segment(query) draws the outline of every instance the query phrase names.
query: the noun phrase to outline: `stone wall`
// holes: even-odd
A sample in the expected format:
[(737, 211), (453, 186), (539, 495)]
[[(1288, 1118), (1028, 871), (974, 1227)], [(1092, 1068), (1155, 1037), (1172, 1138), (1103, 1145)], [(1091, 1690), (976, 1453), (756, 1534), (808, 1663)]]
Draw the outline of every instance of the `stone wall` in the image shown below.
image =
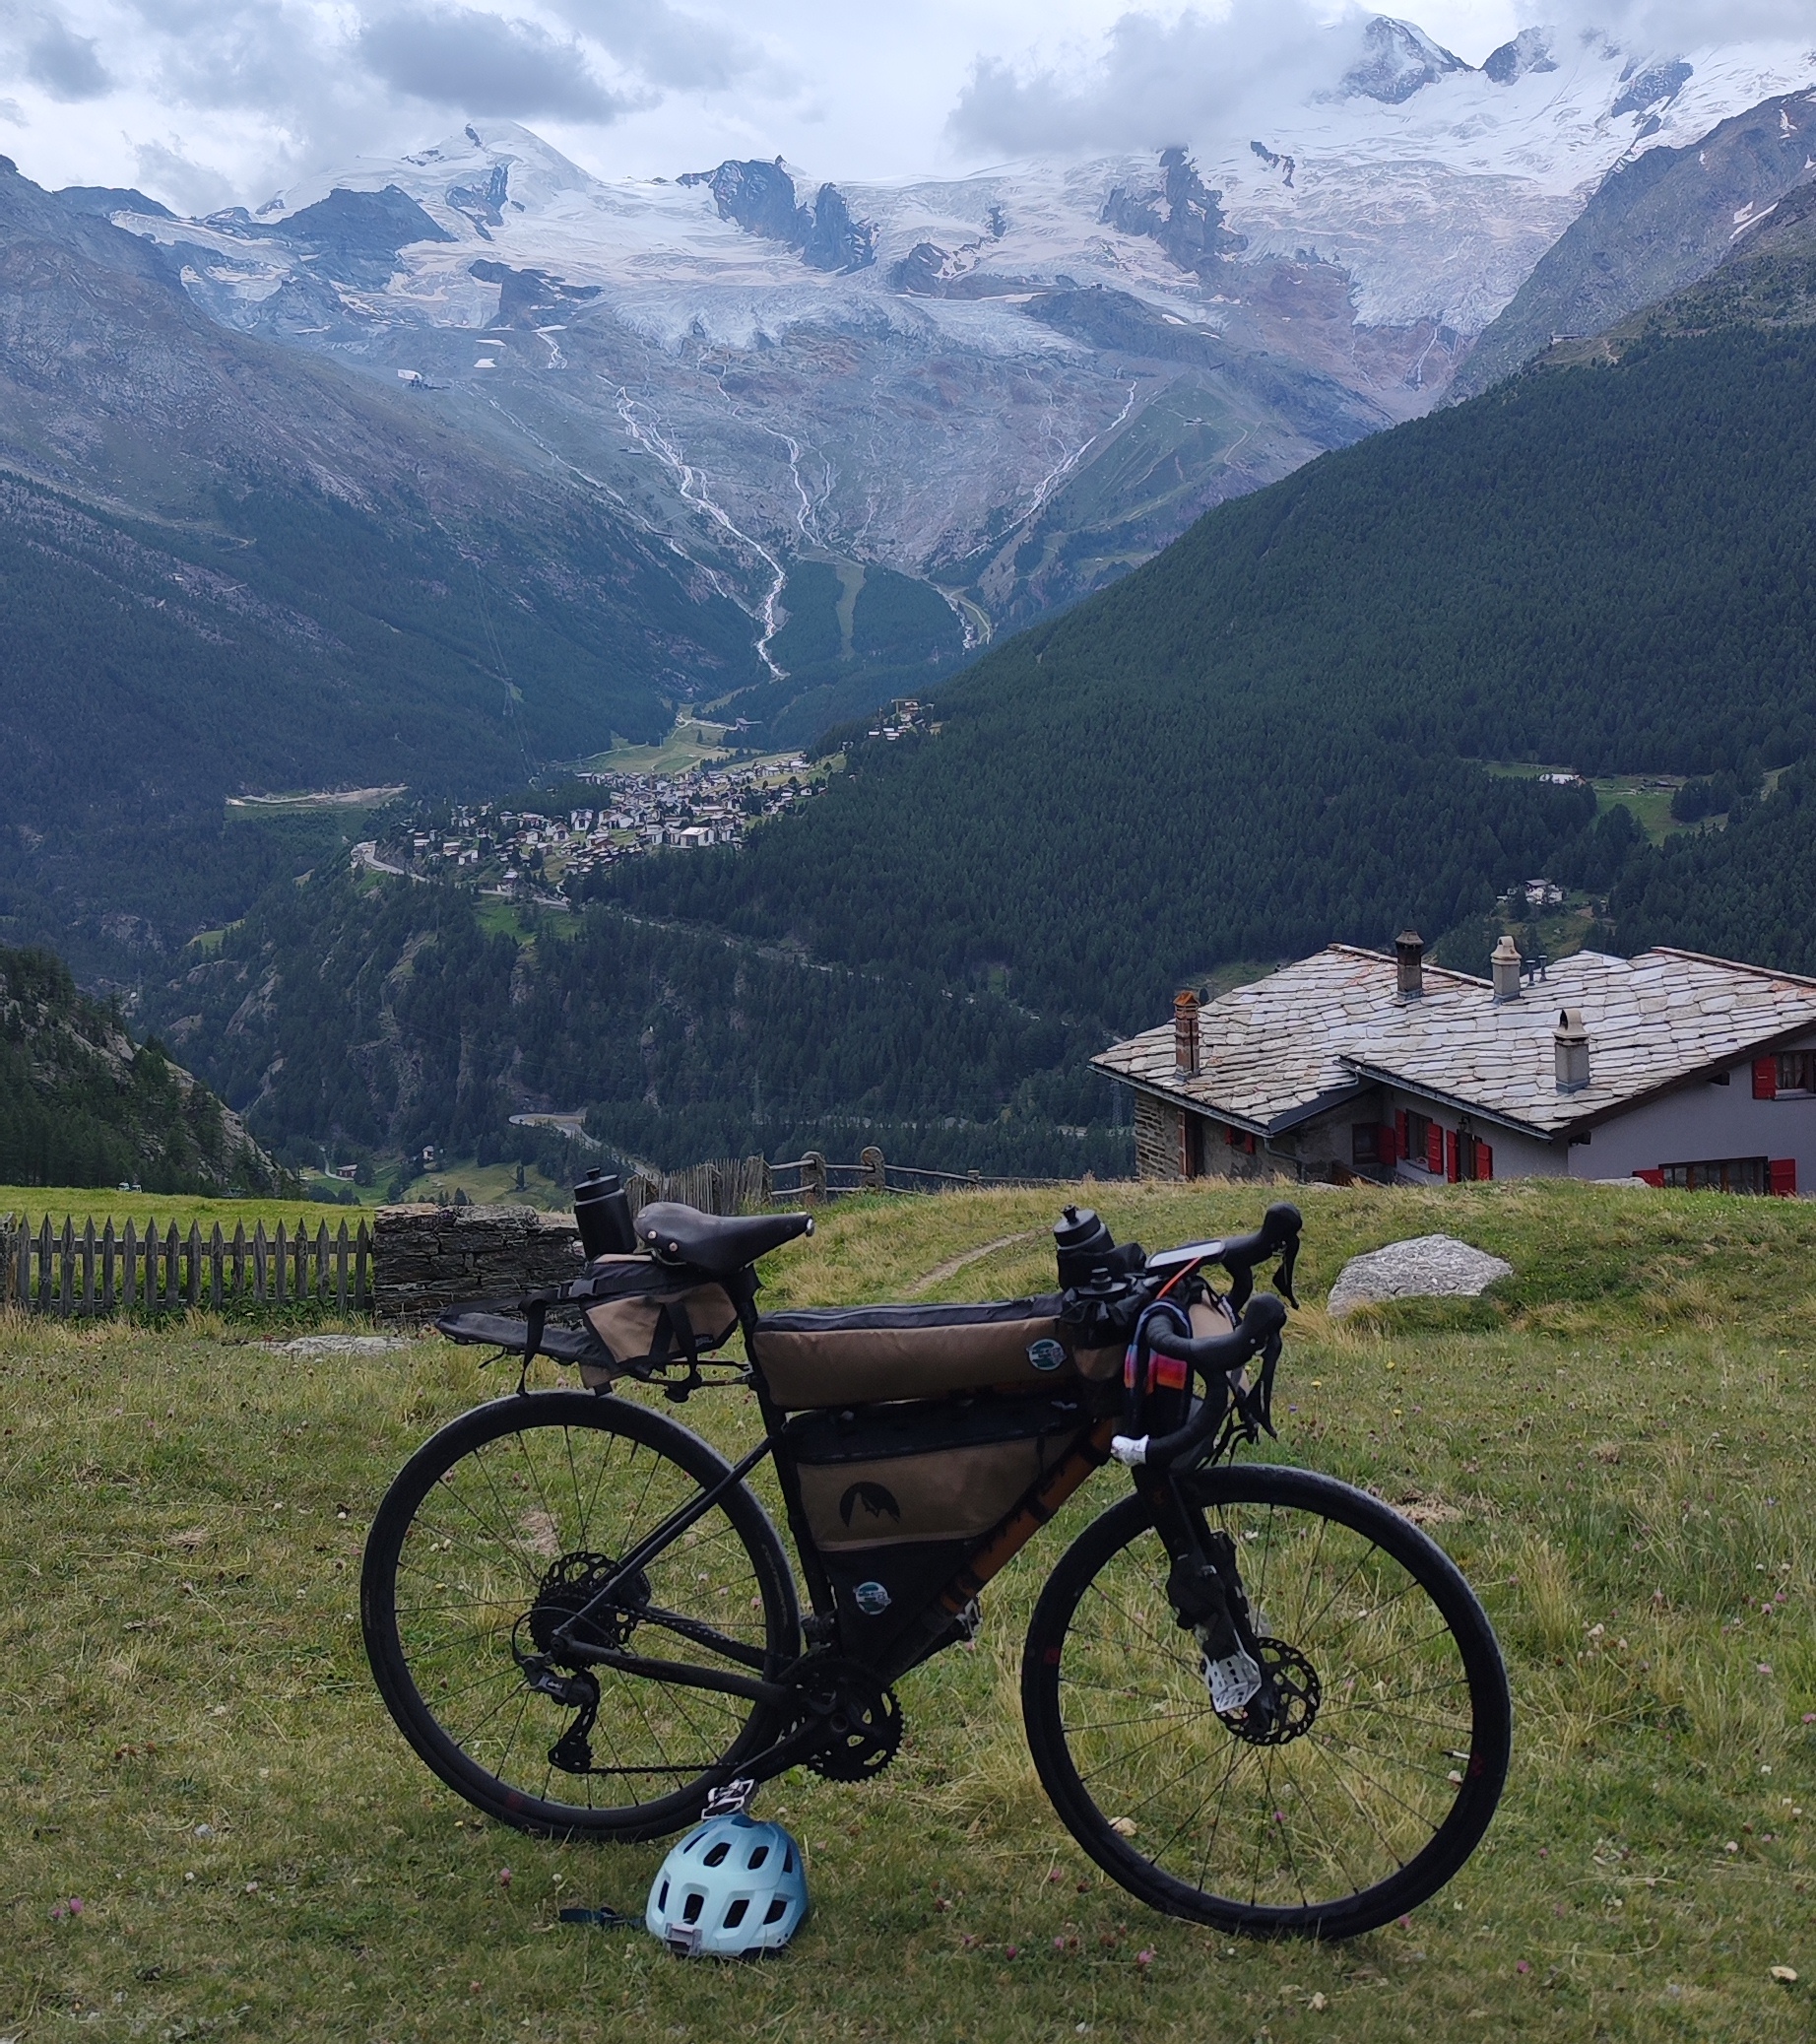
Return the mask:
[(1135, 1144), (1137, 1178), (1176, 1180), (1180, 1177), (1180, 1109), (1138, 1091), (1135, 1098)]
[(377, 1319), (389, 1321), (430, 1320), (452, 1304), (553, 1286), (579, 1275), (582, 1265), (579, 1232), (571, 1215), (548, 1215), (526, 1207), (410, 1205), (378, 1209), (376, 1218), (373, 1309)]

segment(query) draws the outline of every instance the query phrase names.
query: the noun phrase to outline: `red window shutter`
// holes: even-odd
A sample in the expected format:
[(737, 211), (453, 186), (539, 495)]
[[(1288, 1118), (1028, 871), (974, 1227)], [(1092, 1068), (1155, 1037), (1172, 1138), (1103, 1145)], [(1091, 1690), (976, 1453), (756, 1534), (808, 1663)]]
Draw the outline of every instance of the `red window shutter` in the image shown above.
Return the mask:
[(1651, 1186), (1662, 1188), (1664, 1183), (1664, 1176), (1662, 1168), (1637, 1169), (1632, 1175)]
[(1436, 1176), (1444, 1171), (1444, 1130), (1434, 1121), (1428, 1127), (1426, 1165), (1428, 1170)]
[(1795, 1158), (1772, 1159), (1769, 1164), (1770, 1193), (1776, 1197), (1794, 1197), (1797, 1191), (1797, 1179), (1796, 1162)]
[(1396, 1152), (1399, 1156), (1409, 1158), (1410, 1154), (1408, 1111), (1400, 1110), (1395, 1113), (1394, 1124), (1396, 1135)]
[(1233, 1149), (1237, 1147), (1241, 1140), (1240, 1132), (1232, 1125), (1225, 1125), (1223, 1132), (1226, 1146)]
[(1395, 1127), (1383, 1125), (1378, 1132), (1378, 1145), (1379, 1160), (1383, 1165), (1392, 1166), (1397, 1161), (1400, 1147)]
[(1455, 1183), (1460, 1180), (1460, 1157), (1459, 1137), (1457, 1131), (1446, 1131), (1446, 1175), (1449, 1182)]
[(1247, 1154), (1256, 1154), (1257, 1146), (1257, 1137), (1251, 1132), (1246, 1135), (1245, 1142), (1245, 1147)]
[(1481, 1180), (1493, 1180), (1493, 1154), (1491, 1146), (1478, 1140), (1475, 1147), (1476, 1160), (1476, 1179)]
[(1762, 1056), (1753, 1060), (1752, 1077), (1752, 1090), (1754, 1098), (1775, 1098), (1777, 1091), (1777, 1060), (1775, 1056)]

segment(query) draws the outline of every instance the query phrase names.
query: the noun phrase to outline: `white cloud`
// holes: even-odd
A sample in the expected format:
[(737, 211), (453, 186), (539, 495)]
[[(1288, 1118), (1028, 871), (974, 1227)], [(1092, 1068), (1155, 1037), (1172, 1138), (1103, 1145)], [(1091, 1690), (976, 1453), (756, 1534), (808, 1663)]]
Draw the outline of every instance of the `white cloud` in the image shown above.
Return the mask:
[(980, 150), (1019, 155), (1078, 148), (1149, 148), (1190, 143), (1230, 119), (1259, 86), (1275, 105), (1339, 76), (1360, 51), (1362, 16), (1354, 13), (1330, 25), (1304, 0), (1236, 0), (1220, 15), (1190, 9), (1170, 22), (1148, 13), (1126, 13), (1111, 26), (1096, 61), (1083, 64), (1009, 63), (998, 58), (980, 58), (958, 99), (950, 123), (955, 140)]
[[(139, 182), (175, 205), (206, 187), (254, 204), (306, 170), (421, 146), (466, 114), (514, 114), (600, 175), (670, 175), (732, 156), (786, 156), (815, 174), (848, 180), (948, 170), (1029, 149), (1135, 146), (1186, 140), (1231, 118), (1262, 86), (1276, 105), (1292, 79), (1330, 77), (1337, 44), (1365, 15), (1346, 0), (1166, 0), (1152, 8), (1113, 0), (0, 0), (0, 46), (12, 59), (7, 85), (22, 169), (44, 183)], [(1565, 8), (1519, 0), (1428, 0), (1413, 16), (1436, 38), (1476, 64), (1525, 19), (1595, 20), (1630, 45), (1665, 53), (1750, 34), (1813, 36), (1808, 0), (1574, 0)]]
[(537, 24), (464, 7), (428, 8), (408, 5), (392, 8), (365, 23), (355, 44), (359, 58), (378, 80), (398, 93), (450, 110), (530, 118), (552, 116), (609, 125), (630, 107), (633, 99), (610, 89), (595, 76), (585, 50), (575, 38), (555, 36)]
[(26, 75), (53, 99), (65, 104), (99, 99), (109, 91), (112, 83), (97, 54), (97, 38), (76, 34), (60, 19), (49, 18), (26, 45)]

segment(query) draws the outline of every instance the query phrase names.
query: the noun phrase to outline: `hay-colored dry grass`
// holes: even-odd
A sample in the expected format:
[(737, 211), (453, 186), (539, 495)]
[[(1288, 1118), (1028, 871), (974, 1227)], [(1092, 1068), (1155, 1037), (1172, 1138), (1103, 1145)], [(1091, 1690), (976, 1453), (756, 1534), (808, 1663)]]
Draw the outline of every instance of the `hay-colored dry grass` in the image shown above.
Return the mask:
[[(979, 1649), (948, 1653), (902, 1684), (910, 1735), (893, 1770), (860, 1790), (790, 1776), (762, 1800), (807, 1841), (817, 1913), (787, 1955), (753, 1966), (681, 1965), (639, 1934), (557, 1927), (568, 1899), (639, 1906), (660, 1850), (551, 1847), (482, 1822), (423, 1773), (382, 1714), (360, 1655), (355, 1590), (363, 1529), (393, 1470), (436, 1422), (510, 1387), (435, 1341), (386, 1356), (296, 1359), (203, 1319), (167, 1329), (0, 1324), (0, 1565), (5, 1572), (0, 1768), (6, 1842), (0, 2037), (718, 2038), (1419, 2038), (1793, 2040), (1810, 2034), (1810, 1829), (1816, 1821), (1816, 1523), (1809, 1505), (1816, 1210), (1802, 1204), (1508, 1184), (1428, 1195), (1308, 1191), (1303, 1296), (1280, 1378), (1278, 1458), (1331, 1471), (1418, 1513), (1478, 1584), (1509, 1651), (1518, 1714), (1515, 1773), (1487, 1848), (1409, 1924), (1341, 1947), (1251, 1946), (1150, 1916), (1083, 1862), (1046, 1806), (1023, 1748), (1015, 1690), (1019, 1636), (1046, 1558), (1118, 1488), (1106, 1473), (993, 1589)], [(967, 1194), (841, 1207), (769, 1270), (769, 1303), (890, 1297), (973, 1248), (1046, 1226), (1049, 1195)], [(1506, 1297), (1327, 1323), (1318, 1303), (1346, 1254), (1442, 1227), (1510, 1259)], [(1151, 1244), (1254, 1221), (1265, 1193), (1096, 1187), (1111, 1224)], [(927, 1296), (995, 1296), (1051, 1283), (1039, 1236), (970, 1264)], [(723, 1442), (750, 1439), (754, 1414), (738, 1393), (715, 1393), (683, 1416)]]

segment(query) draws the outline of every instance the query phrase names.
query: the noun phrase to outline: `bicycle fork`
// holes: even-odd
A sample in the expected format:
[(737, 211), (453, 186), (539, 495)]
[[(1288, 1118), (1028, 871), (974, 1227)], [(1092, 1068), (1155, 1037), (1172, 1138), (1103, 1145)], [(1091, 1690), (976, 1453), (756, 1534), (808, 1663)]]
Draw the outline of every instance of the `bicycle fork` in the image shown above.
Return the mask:
[(1187, 1503), (1171, 1476), (1142, 1487), (1158, 1532), (1172, 1561), (1165, 1590), (1179, 1628), (1192, 1632), (1201, 1652), (1203, 1677), (1214, 1710), (1225, 1719), (1247, 1711), (1265, 1687), (1258, 1626), (1241, 1576), (1236, 1544), (1227, 1531), (1209, 1529), (1200, 1510)]

